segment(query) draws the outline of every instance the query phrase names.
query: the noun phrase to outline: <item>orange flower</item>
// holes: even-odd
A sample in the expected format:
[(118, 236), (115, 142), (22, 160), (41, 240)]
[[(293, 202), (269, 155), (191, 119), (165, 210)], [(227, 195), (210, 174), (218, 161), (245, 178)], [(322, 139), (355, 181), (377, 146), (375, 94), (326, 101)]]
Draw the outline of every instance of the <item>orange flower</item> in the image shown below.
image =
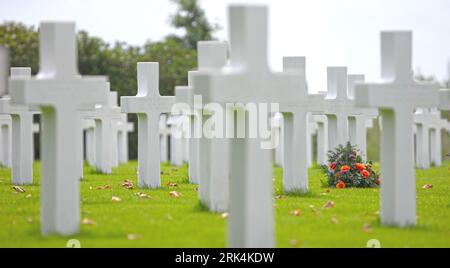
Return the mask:
[(363, 170), (359, 172), (361, 173), (360, 174), (365, 178), (369, 177), (370, 176), (370, 172), (366, 171), (368, 170)]
[(331, 169), (329, 170), (334, 170), (336, 166), (336, 164), (334, 163), (330, 163), (329, 168)]
[(355, 166), (355, 168), (359, 171), (361, 171), (365, 169), (367, 167), (365, 165), (360, 163), (356, 163)]
[(336, 188), (341, 189), (345, 188), (346, 186), (344, 182), (343, 181), (339, 181), (336, 185)]
[(349, 170), (351, 168), (347, 165), (345, 165), (341, 167), (341, 171), (345, 172)]

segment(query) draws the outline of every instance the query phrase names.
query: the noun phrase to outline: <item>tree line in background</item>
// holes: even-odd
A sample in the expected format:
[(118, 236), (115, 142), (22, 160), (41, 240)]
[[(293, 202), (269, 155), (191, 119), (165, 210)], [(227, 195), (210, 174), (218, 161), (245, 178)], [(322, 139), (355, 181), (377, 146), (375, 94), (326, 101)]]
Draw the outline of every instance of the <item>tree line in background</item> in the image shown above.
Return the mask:
[[(171, 34), (160, 41), (147, 40), (143, 46), (133, 46), (123, 42), (116, 42), (112, 45), (98, 37), (92, 36), (87, 32), (82, 30), (78, 32), (77, 38), (78, 44), (78, 63), (80, 75), (107, 75), (111, 84), (111, 90), (117, 91), (119, 96), (131, 96), (137, 93), (136, 68), (136, 62), (159, 62), (160, 73), (159, 86), (161, 95), (173, 95), (175, 85), (187, 85), (187, 72), (197, 67), (196, 41), (211, 40), (218, 27), (209, 22), (204, 11), (200, 6), (198, 0), (171, 0), (177, 7), (176, 12), (170, 16), (170, 24), (175, 28), (180, 30), (181, 35)], [(16, 22), (4, 22), (0, 27), (0, 45), (4, 45), (9, 49), (10, 59), (10, 66), (19, 67), (31, 67), (33, 75), (39, 71), (39, 36), (36, 28)], [(129, 152), (132, 159), (137, 159), (137, 130), (129, 136), (130, 144)], [(137, 117), (129, 114), (129, 120), (137, 126)], [(39, 157), (39, 140), (35, 141), (35, 152)]]
[[(135, 95), (137, 90), (136, 77), (136, 63), (142, 61), (150, 61), (159, 62), (160, 73), (159, 86), (161, 95), (173, 95), (175, 85), (187, 85), (187, 72), (197, 67), (196, 51), (197, 41), (213, 39), (213, 34), (220, 27), (209, 22), (204, 11), (199, 4), (199, 0), (171, 0), (177, 7), (176, 12), (170, 16), (170, 24), (175, 28), (181, 31), (181, 35), (170, 34), (160, 41), (153, 41), (149, 40), (142, 46), (132, 46), (124, 42), (117, 42), (112, 45), (97, 37), (91, 36), (85, 31), (78, 31), (78, 57), (80, 74), (87, 75), (107, 75), (111, 84), (111, 89), (118, 92), (118, 96), (130, 96)], [(31, 67), (33, 75), (37, 73), (39, 60), (39, 38), (37, 30), (32, 26), (27, 26), (21, 23), (13, 22), (6, 22), (0, 25), (0, 45), (5, 45), (10, 51), (10, 65), (16, 67)], [(369, 158), (375, 161), (379, 159), (379, 131), (377, 122), (374, 129), (368, 132), (368, 152)], [(129, 151), (131, 159), (137, 159), (137, 130), (129, 135), (130, 144)], [(450, 148), (450, 140), (444, 134), (443, 148)], [(428, 77), (418, 74), (415, 79), (422, 80), (434, 80), (434, 77)], [(35, 155), (39, 158), (39, 140), (35, 139)], [(137, 126), (137, 116), (130, 114), (127, 118)], [(444, 112), (442, 116), (450, 120), (450, 112)]]

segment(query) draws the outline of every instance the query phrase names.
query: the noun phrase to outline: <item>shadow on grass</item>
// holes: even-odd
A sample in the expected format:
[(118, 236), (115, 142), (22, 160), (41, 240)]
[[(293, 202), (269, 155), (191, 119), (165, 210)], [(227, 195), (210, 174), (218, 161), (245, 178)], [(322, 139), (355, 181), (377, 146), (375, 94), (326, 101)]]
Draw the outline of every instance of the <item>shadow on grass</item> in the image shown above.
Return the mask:
[(199, 200), (197, 203), (198, 204), (194, 206), (193, 209), (196, 212), (203, 212), (212, 213), (211, 210), (210, 212), (207, 206), (204, 202)]
[(299, 190), (295, 190), (291, 191), (287, 191), (283, 194), (289, 197), (294, 197), (311, 198), (316, 198), (320, 196), (317, 193), (313, 192), (310, 191), (306, 192)]

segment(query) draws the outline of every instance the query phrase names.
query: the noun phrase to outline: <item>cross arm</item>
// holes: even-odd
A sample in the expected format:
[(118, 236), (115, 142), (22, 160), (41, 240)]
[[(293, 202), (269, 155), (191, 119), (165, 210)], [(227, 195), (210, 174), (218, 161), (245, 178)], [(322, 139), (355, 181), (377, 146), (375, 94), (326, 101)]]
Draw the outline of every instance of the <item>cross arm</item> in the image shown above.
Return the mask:
[(121, 100), (121, 108), (123, 113), (149, 113), (153, 112), (166, 113), (170, 112), (172, 107), (175, 103), (175, 96), (160, 96), (156, 98), (150, 98), (146, 96), (122, 96), (120, 100)]
[(356, 85), (355, 96), (355, 100), (356, 106), (363, 107), (390, 108), (394, 108), (402, 106), (405, 106), (409, 108), (422, 107), (435, 107), (439, 105), (439, 94), (437, 86), (432, 84), (361, 84)]
[(94, 104), (103, 103), (107, 100), (108, 86), (105, 81), (98, 79), (80, 79), (64, 81), (55, 80), (33, 79), (19, 79), (15, 80), (10, 80), (11, 98), (11, 104), (16, 105), (29, 105), (48, 106), (69, 105), (73, 105), (77, 107), (87, 104), (96, 105)]

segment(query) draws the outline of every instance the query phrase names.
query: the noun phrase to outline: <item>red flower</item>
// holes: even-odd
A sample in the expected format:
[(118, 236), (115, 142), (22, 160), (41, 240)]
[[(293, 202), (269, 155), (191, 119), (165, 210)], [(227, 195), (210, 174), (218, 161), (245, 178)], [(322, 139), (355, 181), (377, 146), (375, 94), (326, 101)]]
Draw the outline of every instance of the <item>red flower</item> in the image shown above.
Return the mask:
[(336, 166), (336, 163), (332, 162), (334, 163), (330, 163), (329, 168), (330, 170), (334, 170)]
[(336, 188), (341, 189), (345, 188), (346, 186), (344, 182), (343, 181), (339, 181), (336, 185)]
[(370, 176), (370, 172), (366, 171), (368, 170), (363, 170), (359, 172), (361, 173), (360, 174), (365, 178), (369, 177)]
[(341, 172), (345, 172), (349, 170), (351, 168), (347, 165), (345, 165), (341, 167)]
[(365, 165), (360, 163), (356, 163), (355, 166), (355, 168), (359, 171), (361, 171), (365, 169), (367, 167)]

